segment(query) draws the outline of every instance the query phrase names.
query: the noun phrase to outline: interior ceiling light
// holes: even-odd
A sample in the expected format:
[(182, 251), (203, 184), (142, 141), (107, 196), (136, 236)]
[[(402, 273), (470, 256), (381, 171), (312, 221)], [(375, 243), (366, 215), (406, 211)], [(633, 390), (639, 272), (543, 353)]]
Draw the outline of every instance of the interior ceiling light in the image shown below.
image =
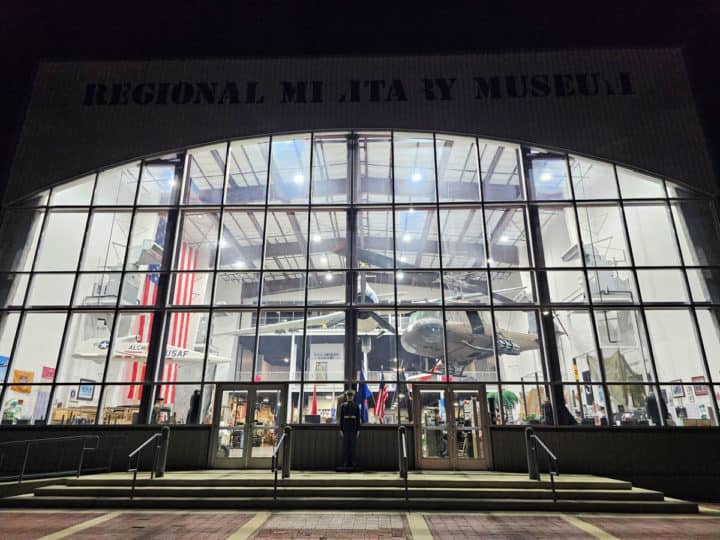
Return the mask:
[(421, 180), (422, 180), (422, 175), (418, 172), (414, 172), (411, 177), (411, 179), (413, 182), (417, 182)]
[(553, 176), (551, 172), (546, 172), (548, 171), (544, 172), (540, 175), (540, 180), (544, 182), (548, 182), (548, 181), (552, 180)]
[(305, 179), (304, 175), (300, 174), (297, 174), (293, 176), (293, 179), (294, 183), (299, 185), (303, 183), (304, 183)]
[(508, 242), (509, 240), (509, 236), (507, 235), (502, 235), (499, 240), (501, 242)]
[(495, 263), (494, 259), (492, 258), (488, 258), (488, 264), (492, 264), (491, 265)]
[(238, 268), (245, 268), (245, 262), (242, 260), (238, 260), (233, 263), (233, 267)]
[(406, 242), (410, 242), (412, 239), (412, 235), (409, 233), (405, 233), (403, 236), (403, 241)]
[(332, 273), (328, 272), (325, 276), (325, 280), (328, 281), (328, 282), (333, 280), (333, 276)]
[(396, 274), (398, 280), (402, 280), (404, 277), (404, 272), (400, 271), (399, 270)]
[(288, 357), (284, 357), (283, 360), (284, 363), (289, 363), (289, 359)]
[(405, 263), (407, 262), (407, 257), (405, 256), (401, 256), (399, 259), (400, 262)]
[(321, 235), (320, 234), (316, 234), (314, 235), (313, 236), (313, 242), (319, 243), (322, 239)]

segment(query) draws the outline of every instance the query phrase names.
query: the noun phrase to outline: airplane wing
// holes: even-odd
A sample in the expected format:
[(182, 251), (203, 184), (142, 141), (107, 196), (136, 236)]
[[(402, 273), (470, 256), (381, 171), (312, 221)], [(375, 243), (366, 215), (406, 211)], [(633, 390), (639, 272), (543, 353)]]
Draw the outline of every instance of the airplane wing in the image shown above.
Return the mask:
[[(260, 325), (259, 334), (277, 334), (302, 332), (306, 322), (308, 328), (315, 327), (321, 327), (334, 325), (345, 321), (345, 312), (341, 311), (336, 311), (317, 316), (309, 317), (306, 319), (302, 318), (275, 323)], [(248, 335), (255, 335), (255, 325), (247, 328), (242, 328), (225, 332), (213, 333), (212, 336), (224, 336), (233, 335), (237, 336)]]

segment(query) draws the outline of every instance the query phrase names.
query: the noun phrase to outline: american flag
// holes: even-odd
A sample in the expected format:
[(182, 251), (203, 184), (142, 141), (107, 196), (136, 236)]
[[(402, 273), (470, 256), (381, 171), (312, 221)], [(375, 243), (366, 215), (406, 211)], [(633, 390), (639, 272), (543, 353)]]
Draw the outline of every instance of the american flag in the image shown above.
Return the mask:
[(384, 374), (381, 374), (381, 381), (380, 383), (377, 397), (375, 401), (374, 414), (378, 419), (379, 423), (384, 424), (385, 408), (385, 403), (388, 397), (388, 388), (385, 384), (384, 379)]
[[(175, 278), (174, 305), (191, 305), (193, 301), (193, 297), (195, 285), (195, 272), (191, 272), (197, 267), (198, 250), (189, 246), (185, 243), (182, 243), (179, 256), (178, 267), (179, 272)], [(168, 338), (169, 345), (181, 348), (188, 348), (188, 340), (190, 320), (190, 313), (185, 312), (183, 313), (178, 313), (173, 316)]]
[[(163, 374), (162, 381), (172, 383), (177, 382), (178, 363), (166, 362), (163, 368)], [(174, 404), (175, 400), (176, 388), (176, 384), (165, 384), (161, 386), (160, 392), (160, 396), (163, 400), (164, 404)]]

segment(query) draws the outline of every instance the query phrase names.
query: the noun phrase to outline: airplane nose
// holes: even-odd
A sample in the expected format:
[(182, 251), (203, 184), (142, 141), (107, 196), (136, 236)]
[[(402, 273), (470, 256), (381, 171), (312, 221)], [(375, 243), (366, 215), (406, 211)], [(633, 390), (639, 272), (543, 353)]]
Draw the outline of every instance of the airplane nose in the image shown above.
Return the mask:
[(437, 344), (442, 342), (443, 338), (443, 332), (442, 325), (437, 323), (431, 322), (433, 323), (428, 322), (423, 324), (417, 329), (420, 337), (425, 343), (430, 344)]

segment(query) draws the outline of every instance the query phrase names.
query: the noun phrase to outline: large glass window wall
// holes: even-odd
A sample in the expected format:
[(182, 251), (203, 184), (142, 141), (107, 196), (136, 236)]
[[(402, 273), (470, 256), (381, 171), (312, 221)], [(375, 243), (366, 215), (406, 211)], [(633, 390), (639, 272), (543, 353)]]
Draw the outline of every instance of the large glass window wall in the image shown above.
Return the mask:
[[(718, 424), (720, 325), (720, 226), (712, 198), (665, 179), (576, 155), (472, 137), (427, 133), (377, 131), (309, 133), (237, 140), (140, 160), (72, 180), (6, 208), (0, 230), (0, 406), (4, 424), (210, 422), (216, 384), (290, 384), (292, 422), (300, 421), (314, 400), (322, 400), (321, 422), (331, 421), (342, 389), (366, 384), (370, 423), (410, 422), (413, 384), (487, 384), (494, 397), (494, 422), (509, 424), (704, 426)], [(374, 416), (379, 393), (385, 394), (384, 416)]]

